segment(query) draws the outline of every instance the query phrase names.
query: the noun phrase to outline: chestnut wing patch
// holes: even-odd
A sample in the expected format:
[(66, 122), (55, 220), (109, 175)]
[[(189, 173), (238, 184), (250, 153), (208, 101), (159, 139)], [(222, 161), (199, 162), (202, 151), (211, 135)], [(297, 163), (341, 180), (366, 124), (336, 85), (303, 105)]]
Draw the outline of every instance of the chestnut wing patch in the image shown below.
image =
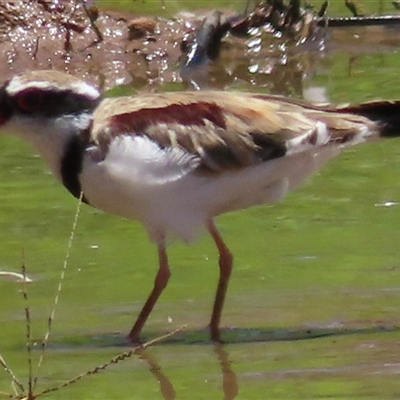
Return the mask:
[[(200, 158), (199, 172), (212, 174), (246, 167), (280, 157), (306, 151), (312, 147), (332, 144), (340, 146), (357, 143), (376, 133), (377, 124), (363, 116), (344, 112), (339, 108), (303, 104), (298, 101), (271, 96), (255, 95), (250, 93), (214, 92), (200, 91), (196, 92), (169, 93), (110, 99), (106, 99), (96, 111), (96, 118), (99, 122), (95, 124), (91, 143), (100, 151), (100, 160), (105, 157), (111, 140), (121, 135), (144, 136), (156, 143), (161, 148), (177, 147)], [(120, 112), (115, 114), (117, 108)]]
[(112, 139), (120, 135), (137, 135), (146, 136), (158, 144), (161, 148), (178, 147), (199, 157), (201, 161), (199, 168), (201, 172), (212, 173), (218, 173), (226, 170), (237, 169), (274, 158), (283, 156), (286, 152), (285, 142), (278, 135), (268, 135), (252, 126), (250, 117), (225, 108), (213, 102), (198, 101), (185, 104), (175, 103), (160, 107), (145, 108), (112, 116), (109, 121), (108, 128), (105, 132), (97, 134), (96, 139), (101, 148), (105, 149)]

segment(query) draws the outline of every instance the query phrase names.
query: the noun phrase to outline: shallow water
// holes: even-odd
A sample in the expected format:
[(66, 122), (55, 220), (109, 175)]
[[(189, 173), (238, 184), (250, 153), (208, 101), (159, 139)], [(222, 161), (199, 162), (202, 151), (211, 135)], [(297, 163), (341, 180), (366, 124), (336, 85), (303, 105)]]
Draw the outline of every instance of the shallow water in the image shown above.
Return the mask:
[[(206, 330), (217, 278), (216, 252), (210, 239), (205, 236), (190, 248), (174, 242), (169, 251), (173, 276), (144, 330), (146, 340), (188, 324), (186, 329), (168, 340), (101, 373), (47, 396), (59, 399), (235, 399), (309, 399), (398, 398), (400, 366), (399, 346), (400, 290), (399, 202), (400, 138), (349, 148), (279, 204), (262, 206), (222, 216), (218, 220), (218, 226), (235, 256), (235, 264), (223, 317), (225, 346), (215, 346), (209, 342)], [(125, 350), (124, 338), (150, 290), (156, 269), (156, 252), (139, 223), (117, 219), (83, 205), (43, 368), (40, 372), (38, 391), (59, 384), (106, 361)], [(320, 95), (332, 102), (360, 102), (378, 98), (398, 98), (400, 83), (397, 33), (391, 29), (343, 30), (332, 31), (323, 51), (299, 49), (267, 58), (262, 51), (255, 54), (239, 49), (235, 56), (225, 50), (213, 74), (218, 87), (258, 90), (300, 97)], [(0, 178), (0, 270), (18, 271), (23, 262), (34, 282), (28, 285), (33, 338), (38, 341), (43, 337), (52, 308), (76, 208), (76, 201), (54, 180), (41, 160), (24, 144), (11, 138), (1, 137)], [(25, 342), (24, 304), (20, 284), (0, 279), (0, 353), (19, 378), (26, 382), (28, 370)], [(10, 378), (4, 371), (0, 375), (0, 392), (11, 392)], [(223, 70), (234, 70), (236, 79), (218, 75)], [(34, 349), (33, 355), (36, 360), (41, 352)]]

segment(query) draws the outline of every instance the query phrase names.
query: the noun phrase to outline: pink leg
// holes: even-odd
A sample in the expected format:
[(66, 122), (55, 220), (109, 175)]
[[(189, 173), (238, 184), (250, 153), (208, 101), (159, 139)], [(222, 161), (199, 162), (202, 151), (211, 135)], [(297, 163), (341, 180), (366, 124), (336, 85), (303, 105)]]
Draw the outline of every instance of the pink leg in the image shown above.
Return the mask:
[(207, 228), (215, 243), (219, 252), (219, 265), (220, 273), (212, 315), (209, 327), (210, 327), (211, 339), (215, 341), (220, 341), (220, 335), (219, 326), (227, 289), (232, 269), (233, 261), (233, 257), (223, 240), (212, 219), (207, 222)]
[(142, 329), (144, 325), (159, 297), (167, 285), (169, 279), (171, 274), (169, 268), (167, 255), (165, 245), (164, 243), (158, 245), (159, 267), (154, 283), (154, 287), (140, 313), (137, 319), (128, 336), (132, 343), (140, 343), (140, 334)]

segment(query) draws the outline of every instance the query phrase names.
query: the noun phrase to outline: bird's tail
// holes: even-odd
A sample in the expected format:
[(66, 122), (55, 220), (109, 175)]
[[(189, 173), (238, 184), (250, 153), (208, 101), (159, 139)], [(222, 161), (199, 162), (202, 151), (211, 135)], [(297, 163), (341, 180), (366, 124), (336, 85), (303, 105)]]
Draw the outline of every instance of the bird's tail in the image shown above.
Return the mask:
[(354, 105), (344, 106), (338, 107), (337, 111), (341, 113), (350, 113), (360, 115), (366, 117), (371, 120), (378, 123), (380, 127), (379, 135), (382, 137), (389, 137), (400, 136), (400, 100), (395, 100), (391, 101), (376, 101)]

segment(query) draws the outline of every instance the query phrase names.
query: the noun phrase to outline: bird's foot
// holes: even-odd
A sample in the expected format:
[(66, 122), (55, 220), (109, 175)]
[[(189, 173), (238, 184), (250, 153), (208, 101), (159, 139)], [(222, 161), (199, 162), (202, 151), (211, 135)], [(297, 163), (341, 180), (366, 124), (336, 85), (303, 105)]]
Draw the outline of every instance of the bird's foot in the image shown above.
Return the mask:
[(218, 327), (214, 327), (210, 325), (209, 327), (210, 331), (210, 336), (212, 341), (218, 343), (223, 343), (222, 339), (221, 338), (220, 330)]

